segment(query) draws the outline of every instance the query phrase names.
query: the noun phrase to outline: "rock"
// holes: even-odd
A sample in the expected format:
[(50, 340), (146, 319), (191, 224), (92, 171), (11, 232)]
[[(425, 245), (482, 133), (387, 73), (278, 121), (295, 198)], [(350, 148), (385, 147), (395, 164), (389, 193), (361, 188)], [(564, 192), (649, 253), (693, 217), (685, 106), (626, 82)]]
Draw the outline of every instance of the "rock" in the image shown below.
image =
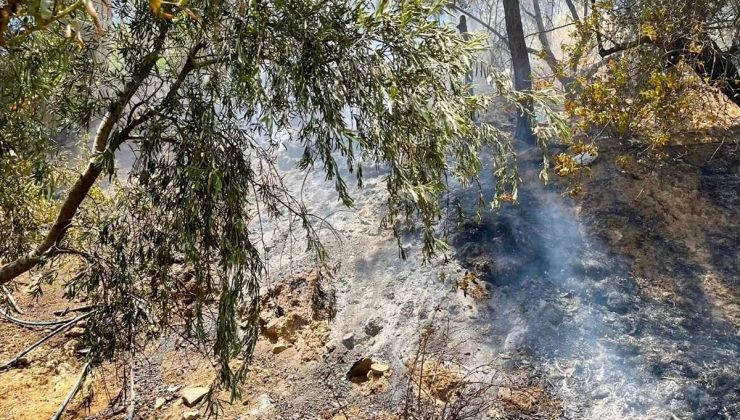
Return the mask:
[(390, 368), (389, 365), (382, 363), (377, 362), (371, 364), (370, 368), (373, 373), (379, 375), (383, 375), (388, 372)]
[(268, 339), (274, 340), (279, 337), (283, 322), (279, 319), (273, 319), (267, 323), (263, 328), (263, 333)]
[(192, 407), (202, 400), (209, 392), (209, 388), (205, 387), (187, 387), (181, 391), (181, 396), (184, 403), (187, 407)]
[(275, 344), (277, 345), (273, 346), (272, 351), (273, 354), (277, 354), (281, 353), (289, 348), (289, 345), (283, 344)]
[(595, 400), (603, 399), (609, 397), (610, 393), (609, 389), (605, 386), (601, 386), (591, 392), (591, 398)]
[(174, 393), (178, 391), (183, 386), (181, 385), (173, 385), (167, 388), (167, 392), (172, 393)]
[(65, 335), (65, 336), (73, 338), (75, 338), (83, 336), (85, 332), (85, 328), (78, 326), (76, 326), (68, 331)]
[(382, 321), (378, 317), (373, 317), (365, 324), (364, 329), (365, 332), (368, 336), (373, 337), (377, 335), (382, 331), (383, 327)]
[(63, 349), (64, 347), (65, 352), (68, 353), (73, 354), (80, 347), (80, 343), (77, 339), (72, 339), (65, 343)]
[(158, 410), (166, 403), (166, 399), (162, 397), (157, 397), (154, 404), (154, 410)]
[(342, 344), (348, 349), (353, 349), (355, 344), (354, 341), (354, 334), (352, 333), (348, 333), (342, 337)]
[(328, 352), (332, 352), (336, 349), (336, 345), (333, 343), (328, 342), (325, 344), (325, 348), (326, 348)]
[(72, 368), (68, 363), (63, 362), (56, 365), (55, 370), (58, 375), (66, 375), (74, 371)]
[(274, 405), (269, 395), (265, 394), (260, 394), (255, 402), (255, 407), (250, 410), (249, 413), (254, 416), (257, 416), (265, 414), (273, 409)]
[(199, 418), (200, 418), (200, 414), (198, 410), (190, 410), (192, 411), (187, 411), (183, 412), (182, 416), (183, 420), (195, 420)]
[(587, 166), (594, 162), (596, 160), (597, 156), (596, 154), (592, 154), (588, 152), (583, 152), (573, 156), (573, 161), (579, 166)]

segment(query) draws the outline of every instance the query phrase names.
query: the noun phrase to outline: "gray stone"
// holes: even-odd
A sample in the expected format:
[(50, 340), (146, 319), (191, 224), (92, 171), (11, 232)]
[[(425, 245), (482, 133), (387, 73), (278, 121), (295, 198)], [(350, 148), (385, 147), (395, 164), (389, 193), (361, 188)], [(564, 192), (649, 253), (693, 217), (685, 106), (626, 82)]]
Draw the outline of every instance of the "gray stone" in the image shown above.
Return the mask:
[(85, 328), (78, 326), (76, 326), (68, 331), (65, 335), (68, 337), (70, 337), (74, 338), (83, 336), (85, 332)]
[(348, 349), (353, 349), (355, 344), (354, 341), (354, 334), (352, 333), (348, 333), (342, 337), (342, 344)]
[(587, 166), (594, 162), (596, 160), (597, 156), (596, 154), (592, 154), (587, 152), (583, 152), (573, 156), (573, 159), (578, 166)]
[(249, 412), (250, 415), (257, 416), (264, 415), (271, 411), (275, 407), (269, 395), (265, 394), (260, 394), (255, 402), (255, 406)]
[(273, 354), (277, 354), (281, 353), (289, 348), (289, 345), (283, 344), (275, 344), (277, 345), (273, 346), (272, 351)]
[(389, 371), (390, 367), (389, 365), (383, 363), (377, 362), (371, 364), (370, 368), (373, 373), (379, 375), (383, 375)]
[(371, 366), (373, 365), (374, 361), (369, 357), (367, 358), (362, 358), (356, 361), (352, 366), (347, 374), (347, 379), (354, 383), (360, 383), (368, 381), (368, 374), (371, 370)]
[(382, 331), (383, 327), (382, 321), (378, 318), (374, 317), (369, 320), (364, 326), (364, 330), (367, 335), (373, 337), (377, 335)]

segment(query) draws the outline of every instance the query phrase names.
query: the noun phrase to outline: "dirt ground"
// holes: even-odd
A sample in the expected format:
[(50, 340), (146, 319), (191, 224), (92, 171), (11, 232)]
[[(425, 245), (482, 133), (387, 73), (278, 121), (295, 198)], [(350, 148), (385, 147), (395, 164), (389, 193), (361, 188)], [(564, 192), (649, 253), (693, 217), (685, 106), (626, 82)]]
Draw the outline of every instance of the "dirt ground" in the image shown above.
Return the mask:
[[(0, 373), (0, 409), (1, 417), (9, 420), (44, 419), (51, 418), (79, 378), (84, 362), (83, 356), (78, 353), (75, 345), (76, 339), (60, 334), (53, 338), (26, 357), (26, 361), (21, 367)], [(20, 287), (14, 294), (16, 300), (25, 313), (17, 316), (30, 321), (49, 321), (75, 318), (75, 313), (58, 316), (53, 313), (81, 305), (64, 299), (62, 287), (58, 284), (50, 285), (43, 288), (44, 293), (36, 300), (24, 291), (24, 284), (30, 283), (30, 277), (26, 276), (15, 283)], [(118, 391), (116, 382), (107, 383), (104, 372), (99, 371), (92, 374), (86, 386), (79, 393), (78, 398), (69, 407), (68, 416), (81, 417), (88, 413), (97, 413), (106, 407), (111, 395)], [(36, 341), (44, 337), (52, 329), (46, 328), (29, 328), (2, 321), (0, 325), (0, 361), (8, 360)]]
[(600, 156), (604, 160), (586, 175), (585, 188), (581, 201), (581, 210), (591, 229), (609, 245), (615, 256), (626, 259), (631, 266), (642, 293), (649, 298), (681, 306), (690, 305), (694, 311), (712, 310), (718, 323), (727, 322), (736, 330), (740, 328), (740, 265), (738, 255), (740, 248), (740, 166), (740, 147), (733, 139), (740, 139), (740, 133), (735, 133), (724, 141), (666, 148), (663, 152), (667, 155), (658, 161), (642, 158), (640, 148), (604, 142)]
[[(397, 418), (405, 390), (409, 351), (413, 351), (418, 324), (436, 310), (425, 300), (447, 303), (445, 311), (478, 342), (468, 342), (459, 349), (461, 363), (495, 357), (498, 368), (521, 374), (494, 392), (492, 406), (481, 414), (493, 418), (577, 418), (587, 404), (610, 400), (612, 391), (595, 389), (580, 393), (577, 409), (567, 409), (569, 394), (558, 390), (559, 385), (578, 375), (578, 369), (561, 363), (547, 369), (536, 365), (539, 359), (520, 351), (528, 341), (518, 338), (525, 329), (513, 324), (516, 316), (538, 319), (557, 339), (563, 339), (565, 329), (590, 322), (572, 302), (589, 298), (611, 325), (604, 332), (634, 324), (634, 330), (624, 332), (625, 340), (665, 340), (666, 346), (690, 346), (668, 362), (652, 353), (639, 354), (660, 381), (681, 376), (701, 396), (680, 406), (699, 415), (733, 413), (738, 378), (710, 365), (726, 359), (694, 356), (706, 347), (692, 347), (690, 333), (701, 330), (731, 353), (737, 347), (740, 322), (740, 281), (738, 275), (740, 242), (738, 146), (732, 141), (667, 148), (663, 159), (649, 159), (640, 147), (601, 138), (597, 161), (576, 178), (558, 179), (547, 187), (548, 195), (568, 202), (584, 231), (601, 242), (611, 268), (591, 262), (586, 254), (578, 263), (586, 277), (601, 276), (600, 284), (589, 284), (589, 297), (566, 289), (548, 289), (545, 303), (530, 298), (540, 286), (527, 276), (512, 275), (541, 257), (532, 232), (517, 235), (517, 228), (528, 220), (504, 211), (499, 222), (467, 232), (456, 253), (473, 257), (462, 258), (450, 283), (429, 279), (437, 268), (397, 262), (394, 241), (378, 233), (375, 223), (380, 216), (371, 181), (363, 198), (376, 207), (360, 208), (360, 214), (339, 220), (337, 226), (345, 230), (352, 257), (340, 258), (322, 277), (309, 266), (283, 274), (263, 300), (261, 331), (242, 401), (230, 404), (228, 392), (218, 393), (224, 418), (271, 418), (374, 419)], [(85, 358), (71, 336), (60, 334), (29, 355), (25, 364), (0, 375), (0, 418), (13, 420), (48, 419), (55, 412), (79, 376)], [(205, 414), (205, 402), (186, 408), (179, 395), (185, 387), (208, 387), (214, 379), (213, 365), (184, 340), (169, 337), (151, 345), (135, 362), (136, 419), (179, 419), (193, 409)], [(120, 367), (109, 365), (94, 371), (65, 413), (65, 418), (125, 418), (128, 406), (115, 403), (121, 384)], [(29, 320), (69, 319), (73, 314), (58, 316), (54, 312), (83, 304), (64, 300), (61, 282), (44, 287), (44, 293), (35, 301), (24, 290), (32, 278), (24, 277), (13, 294)], [(7, 360), (42, 336), (48, 329), (22, 327), (0, 320), (0, 361)], [(365, 356), (391, 368), (371, 380), (356, 383), (347, 379), (348, 370)], [(614, 299), (606, 283), (629, 283)], [(519, 260), (513, 261), (498, 246), (520, 252)], [(575, 198), (566, 197), (575, 182), (583, 191)], [(346, 334), (354, 333), (356, 346), (344, 344)], [(524, 309), (504, 306), (520, 298)], [(628, 281), (613, 275), (626, 267)], [(320, 288), (323, 305), (311, 298)], [(425, 287), (440, 288), (444, 291), (433, 296)], [(700, 372), (695, 372), (704, 361), (710, 364)], [(554, 376), (553, 371), (565, 371), (564, 378)], [(487, 301), (495, 302), (496, 308), (486, 309)], [(376, 318), (381, 332), (372, 331)], [(625, 344), (609, 337), (618, 347)], [(317, 193), (316, 202), (326, 201)], [(515, 290), (530, 290), (524, 295)]]

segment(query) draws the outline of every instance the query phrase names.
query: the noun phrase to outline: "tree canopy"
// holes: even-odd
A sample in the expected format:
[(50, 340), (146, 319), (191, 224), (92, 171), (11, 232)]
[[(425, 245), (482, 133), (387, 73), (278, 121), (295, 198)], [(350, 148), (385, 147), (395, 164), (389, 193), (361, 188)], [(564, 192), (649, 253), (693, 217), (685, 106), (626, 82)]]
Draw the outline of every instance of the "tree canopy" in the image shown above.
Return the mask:
[[(620, 135), (640, 138), (644, 143), (657, 148), (670, 144), (676, 135), (694, 129), (699, 121), (726, 122), (740, 103), (738, 64), (740, 60), (739, 3), (732, 1), (598, 0), (561, 1), (529, 0), (520, 2), (527, 49), (534, 63), (532, 77), (535, 87), (559, 84), (568, 98), (566, 109), (581, 139), (608, 128)], [(505, 68), (509, 66), (507, 59), (512, 54), (503, 19), (506, 0), (485, 0), (479, 1), (459, 2), (457, 8), (472, 14), (488, 33), (492, 62)]]
[[(315, 224), (322, 222), (285, 183), (276, 159), (286, 146), (301, 148), (300, 170), (323, 172), (345, 206), (353, 206), (348, 182), (362, 183), (365, 164), (384, 166), (388, 199), (384, 223), (400, 242), (403, 227), (419, 222), (426, 258), (444, 246), (437, 227), (445, 212), (440, 197), (450, 190), (450, 178), (469, 186), (483, 169), (482, 150), (491, 150), (496, 192), (484, 205), (517, 200), (517, 159), (507, 133), (470, 117), (488, 106), (490, 97), (470, 94), (470, 71), (483, 67), (493, 87), (522, 113), (545, 112), (553, 124), (531, 124), (540, 141), (554, 128), (566, 135), (565, 125), (530, 88), (542, 90), (560, 82), (567, 98), (565, 108), (584, 137), (607, 126), (622, 134), (642, 134), (653, 147), (668, 144), (672, 133), (685, 129), (703, 95), (721, 96), (733, 106), (738, 104), (739, 3), (723, 1), (656, 0), (553, 2), (548, 9), (541, 0), (505, 2), (507, 12), (498, 22), (498, 0), (451, 5), (444, 1), (246, 0), (214, 1), (112, 0), (5, 0), (0, 5), (0, 287), (26, 273), (74, 259), (74, 274), (66, 283), (68, 296), (90, 302), (94, 307), (85, 338), (93, 365), (135, 353), (142, 338), (170, 332), (189, 336), (220, 365), (219, 382), (236, 393), (247, 366), (234, 370), (229, 363), (237, 355), (249, 356), (258, 333), (259, 283), (265, 271), (264, 248), (256, 226), (263, 218), (299, 220), (308, 250), (320, 259), (327, 257)], [(473, 19), (484, 25), (491, 37), (462, 35), (438, 18), (446, 10), (469, 8), (488, 13)], [(517, 92), (506, 77), (495, 71), (483, 49), (493, 39), (514, 55)], [(555, 13), (564, 13), (571, 42), (557, 50), (549, 33), (556, 29)], [(528, 58), (538, 58), (551, 75), (532, 74)], [(126, 149), (135, 157), (130, 168), (118, 161)]]

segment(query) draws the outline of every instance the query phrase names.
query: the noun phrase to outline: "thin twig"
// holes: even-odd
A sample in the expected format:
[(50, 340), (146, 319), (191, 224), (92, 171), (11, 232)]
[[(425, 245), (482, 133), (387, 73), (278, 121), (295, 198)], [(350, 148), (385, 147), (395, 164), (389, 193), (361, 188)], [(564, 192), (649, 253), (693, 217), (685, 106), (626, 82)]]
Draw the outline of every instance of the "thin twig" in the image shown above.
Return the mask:
[(88, 372), (90, 363), (88, 362), (84, 365), (78, 380), (74, 386), (70, 391), (66, 398), (62, 403), (57, 411), (51, 419), (52, 420), (59, 420), (64, 412), (67, 406), (75, 396), (83, 384)]
[(712, 160), (720, 149), (724, 144), (725, 140), (725, 137), (723, 137), (721, 142), (717, 148), (712, 154), (709, 159), (708, 162)]
[(525, 38), (531, 37), (537, 35), (551, 32), (571, 26), (576, 24), (572, 22), (569, 23), (547, 29), (542, 30), (525, 35)]
[(23, 357), (40, 346), (51, 338), (66, 330), (78, 322), (92, 315), (96, 311), (92, 311), (75, 318), (60, 326), (47, 335), (30, 346), (17, 355), (12, 359), (0, 366), (0, 372), (7, 370), (17, 364), (22, 357)]

